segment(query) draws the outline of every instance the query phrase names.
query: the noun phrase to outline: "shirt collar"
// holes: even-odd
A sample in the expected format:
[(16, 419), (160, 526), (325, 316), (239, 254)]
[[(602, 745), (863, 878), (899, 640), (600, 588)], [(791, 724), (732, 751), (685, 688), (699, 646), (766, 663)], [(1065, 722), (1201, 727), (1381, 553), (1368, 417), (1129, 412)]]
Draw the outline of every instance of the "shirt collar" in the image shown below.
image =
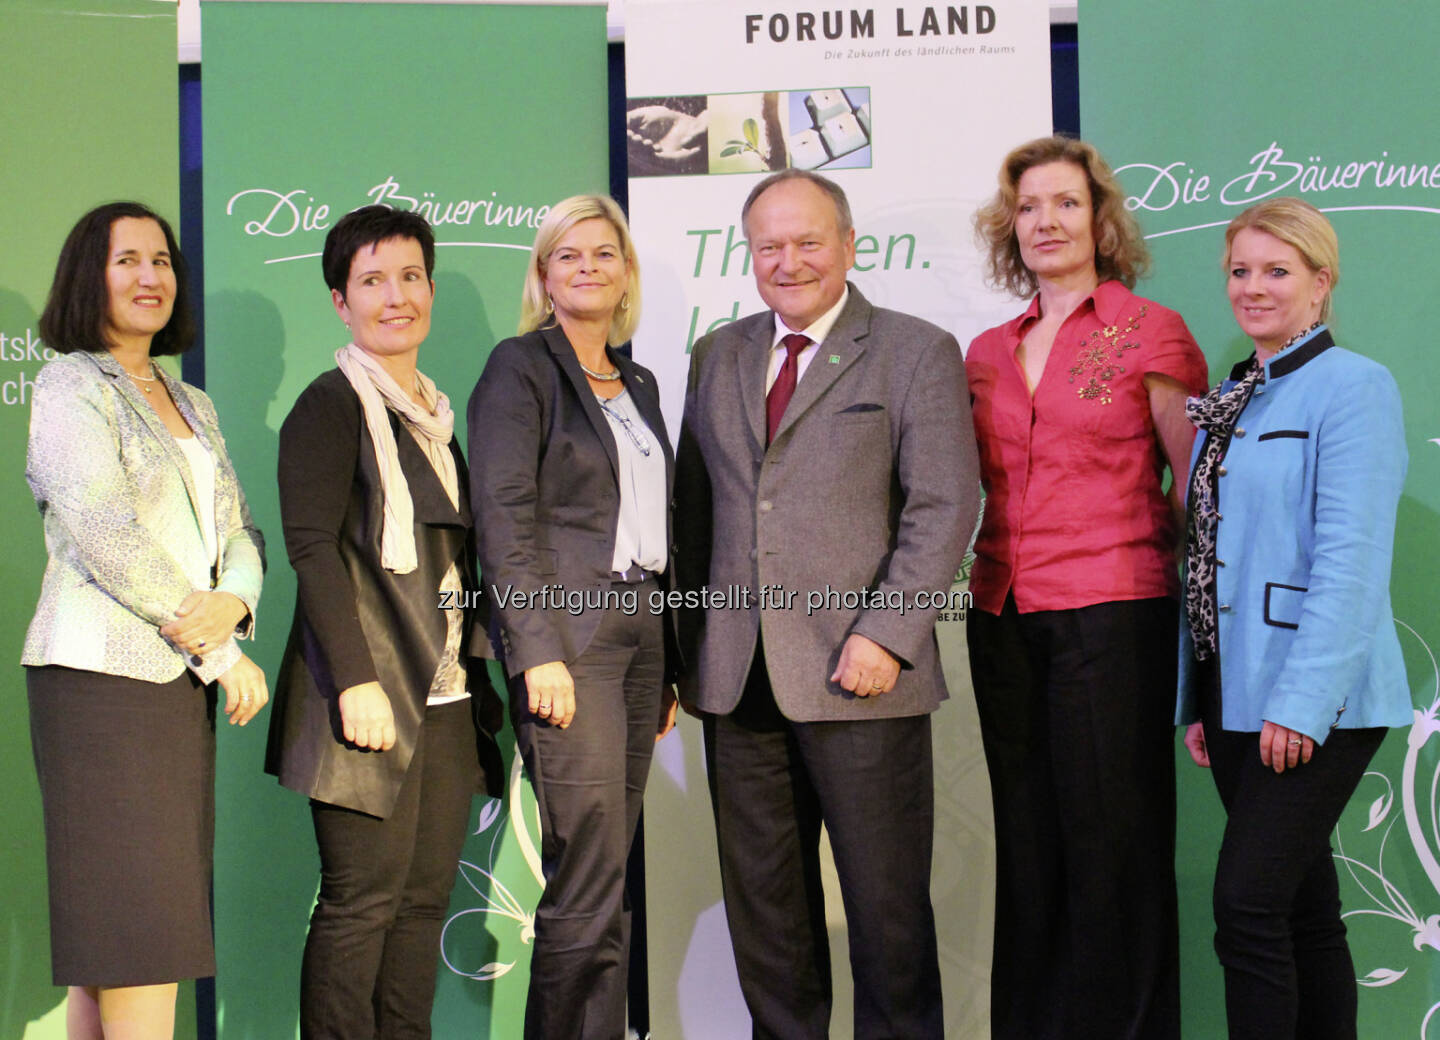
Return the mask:
[[(1306, 337), (1273, 356), (1264, 366), (1266, 381), (1280, 378), (1296, 370), (1335, 344), (1327, 325), (1322, 325)], [(1231, 380), (1236, 381), (1243, 378), (1253, 361), (1254, 353), (1235, 365), (1231, 373)]]
[[(1132, 294), (1121, 282), (1111, 279), (1099, 283), (1081, 302), (1073, 313), (1079, 314), (1088, 302), (1099, 320), (1106, 325), (1116, 324), (1122, 309)], [(1038, 293), (1023, 313), (1011, 323), (1016, 344), (1023, 339), (1029, 327), (1041, 317)]]
[[(813, 346), (822, 343), (832, 330), (849, 298), (849, 287), (848, 282), (841, 296), (835, 304), (806, 328), (800, 331), (810, 339)], [(777, 312), (774, 316), (774, 332), (772, 338), (772, 350), (780, 345), (782, 339), (793, 332), (783, 321)]]

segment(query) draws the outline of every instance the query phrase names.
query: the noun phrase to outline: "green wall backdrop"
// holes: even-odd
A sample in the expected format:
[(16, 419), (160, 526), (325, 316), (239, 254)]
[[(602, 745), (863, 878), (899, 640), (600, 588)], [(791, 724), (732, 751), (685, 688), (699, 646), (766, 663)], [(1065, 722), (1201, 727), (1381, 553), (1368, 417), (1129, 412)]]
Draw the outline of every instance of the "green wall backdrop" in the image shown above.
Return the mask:
[[(1392, 592), (1417, 715), (1413, 729), (1391, 733), (1333, 837), (1360, 991), (1360, 1037), (1440, 1037), (1440, 879), (1436, 784), (1440, 776), (1435, 648), (1440, 647), (1434, 560), (1440, 537), (1440, 357), (1434, 344), (1440, 309), (1440, 150), (1432, 99), (1440, 78), (1433, 56), (1440, 18), (1434, 5), (1253, 3), (1229, 0), (1196, 5), (1110, 0), (1083, 8), (1081, 77), (1082, 128), (1119, 171), (1152, 246), (1155, 272), (1142, 291), (1181, 311), (1210, 359), (1212, 382), (1251, 349), (1232, 319), (1219, 267), (1224, 225), (1249, 202), (1271, 194), (1296, 194), (1328, 212), (1341, 240), (1341, 269), (1333, 328), (1339, 343), (1387, 364), (1402, 388), (1410, 469), (1399, 515)], [(1210, 887), (1223, 818), (1209, 778), (1180, 749), (1179, 877), (1181, 886), (1185, 1036), (1220, 1037), (1225, 1033), (1221, 974), (1211, 946)]]
[[(63, 990), (51, 985), (43, 831), (31, 752), (24, 680), (19, 662), (24, 633), (35, 604), (45, 561), (41, 524), (23, 475), (31, 383), (44, 360), (36, 326), (64, 237), (81, 213), (102, 202), (135, 197), (178, 222), (178, 161), (175, 7), (152, 0), (0, 0), (0, 221), (6, 247), (0, 254), (0, 449), (8, 461), (0, 471), (0, 521), (7, 533), (7, 549), (0, 556), (0, 587), (7, 591), (0, 613), (0, 658), (6, 663), (0, 697), (0, 781), (6, 792), (0, 835), (0, 1040), (63, 1038)], [(193, 1002), (188, 985), (179, 998), (179, 1036), (193, 1036)]]
[[(318, 257), (326, 229), (348, 210), (376, 201), (427, 213), (439, 242), (433, 327), (420, 359), (463, 418), (466, 401), (491, 346), (515, 329), (524, 266), (543, 207), (577, 191), (605, 191), (607, 175), (605, 7), (237, 2), (204, 3), (204, 181), (207, 266), (207, 386), (218, 407), (231, 453), (269, 547), (270, 567), (258, 618), (255, 658), (273, 678), (292, 618), (295, 580), (285, 558), (275, 488), (277, 431), (294, 400), (347, 340), (323, 281)], [(224, 748), (220, 764), (216, 891), (220, 1035), (227, 1040), (267, 1040), (294, 1035), (301, 951), (319, 870), (306, 801), (261, 774), (266, 719)], [(452, 903), (434, 1019), (437, 1036), (518, 1037), (528, 976), (531, 915), (538, 896), (538, 829), (527, 785), (516, 775), (504, 802), (478, 799)]]

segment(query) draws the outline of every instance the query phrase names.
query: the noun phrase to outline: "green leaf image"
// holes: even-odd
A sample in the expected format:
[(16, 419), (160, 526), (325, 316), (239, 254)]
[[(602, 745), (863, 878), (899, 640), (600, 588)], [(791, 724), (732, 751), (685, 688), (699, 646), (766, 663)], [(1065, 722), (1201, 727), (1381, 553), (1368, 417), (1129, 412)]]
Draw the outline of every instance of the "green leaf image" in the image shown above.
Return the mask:
[(744, 136), (752, 149), (758, 149), (759, 137), (759, 130), (757, 121), (753, 118), (746, 118), (742, 125)]
[(726, 157), (734, 155), (744, 151), (743, 145), (739, 142), (732, 142), (722, 149), (720, 153), (720, 157)]

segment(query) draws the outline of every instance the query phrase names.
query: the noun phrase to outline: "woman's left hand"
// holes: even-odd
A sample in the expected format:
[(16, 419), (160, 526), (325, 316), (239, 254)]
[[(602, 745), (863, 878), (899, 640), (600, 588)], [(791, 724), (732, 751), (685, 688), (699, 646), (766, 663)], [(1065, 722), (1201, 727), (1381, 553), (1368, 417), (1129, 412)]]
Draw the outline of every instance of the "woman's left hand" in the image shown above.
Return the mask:
[(248, 613), (248, 607), (236, 596), (228, 592), (203, 590), (190, 593), (175, 611), (175, 619), (160, 628), (160, 634), (185, 653), (201, 657), (225, 642)]
[(678, 699), (675, 687), (670, 684), (665, 684), (662, 688), (662, 697), (660, 708), (659, 721), (655, 738), (657, 742), (670, 732), (675, 727)]
[(1287, 768), (1293, 768), (1300, 764), (1310, 762), (1314, 748), (1314, 742), (1310, 737), (1282, 726), (1265, 721), (1260, 736), (1260, 755), (1263, 764), (1280, 774)]

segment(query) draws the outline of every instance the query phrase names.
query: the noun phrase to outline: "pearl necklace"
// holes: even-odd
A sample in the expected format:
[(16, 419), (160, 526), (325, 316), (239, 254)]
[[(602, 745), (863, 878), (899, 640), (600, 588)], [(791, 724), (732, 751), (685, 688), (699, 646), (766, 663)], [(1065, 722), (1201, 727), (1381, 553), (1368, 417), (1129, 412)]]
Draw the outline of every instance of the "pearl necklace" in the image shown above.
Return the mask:
[[(127, 369), (126, 373), (130, 378), (138, 383), (145, 384), (154, 384), (158, 382), (158, 376), (152, 374), (151, 376), (140, 376), (130, 373)], [(142, 385), (140, 388), (148, 395), (153, 393), (154, 385)], [(153, 361), (149, 364), (150, 371), (154, 374), (155, 368)]]

